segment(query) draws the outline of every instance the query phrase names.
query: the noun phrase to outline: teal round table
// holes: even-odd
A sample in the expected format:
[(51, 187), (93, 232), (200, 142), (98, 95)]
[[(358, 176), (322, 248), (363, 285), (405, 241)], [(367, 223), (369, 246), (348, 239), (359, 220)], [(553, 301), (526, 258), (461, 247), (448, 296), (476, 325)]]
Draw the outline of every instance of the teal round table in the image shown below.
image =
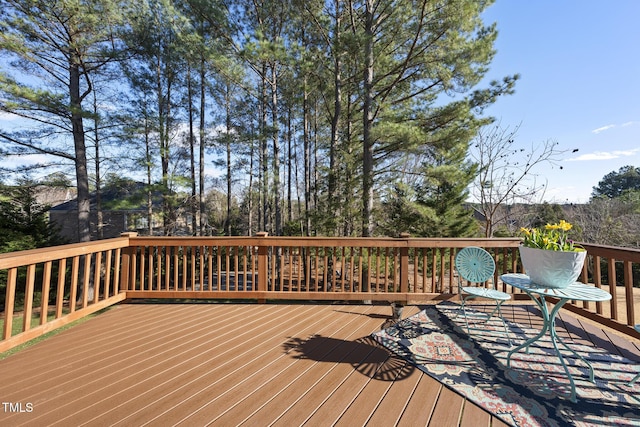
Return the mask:
[[(513, 273), (499, 276), (503, 282), (526, 293), (537, 305), (541, 311), (543, 320), (543, 327), (539, 333), (511, 350), (507, 356), (507, 366), (510, 367), (511, 355), (526, 347), (527, 352), (529, 346), (540, 339), (548, 332), (557, 355), (569, 380), (571, 389), (570, 400), (576, 402), (576, 392), (574, 380), (566, 364), (558, 345), (560, 343), (589, 367), (591, 382), (595, 382), (593, 366), (585, 358), (567, 345), (556, 333), (555, 320), (558, 312), (567, 301), (581, 301), (600, 302), (609, 300), (613, 297), (605, 290), (579, 282), (574, 283), (565, 288), (548, 288), (532, 283), (529, 276), (523, 274)], [(559, 300), (550, 311), (547, 305), (546, 297), (552, 297)]]

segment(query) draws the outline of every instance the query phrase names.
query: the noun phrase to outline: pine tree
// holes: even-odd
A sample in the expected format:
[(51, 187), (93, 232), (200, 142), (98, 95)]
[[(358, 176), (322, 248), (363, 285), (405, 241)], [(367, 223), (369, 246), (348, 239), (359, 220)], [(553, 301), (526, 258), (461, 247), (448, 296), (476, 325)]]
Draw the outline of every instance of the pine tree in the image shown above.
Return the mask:
[[(397, 158), (428, 142), (430, 136), (443, 128), (454, 126), (476, 128), (478, 124), (475, 119), (476, 114), (502, 94), (510, 92), (517, 76), (507, 77), (501, 82), (492, 82), (489, 88), (473, 90), (484, 75), (493, 56), (493, 44), (497, 35), (495, 26), (484, 26), (480, 16), (491, 1), (462, 0), (439, 2), (430, 0), (410, 1), (365, 0), (356, 16), (361, 17), (354, 31), (359, 37), (361, 57), (358, 61), (364, 70), (361, 81), (362, 113), (362, 236), (368, 236), (374, 231), (373, 206), (376, 178), (393, 165)], [(447, 104), (444, 95), (454, 95), (459, 99)]]
[[(14, 69), (32, 77), (28, 82), (0, 72), (0, 110), (10, 112), (33, 122), (37, 126), (34, 132), (0, 133), (0, 137), (12, 144), (13, 153), (22, 154), (33, 153), (50, 155), (74, 163), (78, 198), (78, 233), (80, 241), (90, 241), (89, 220), (89, 175), (84, 121), (91, 116), (91, 107), (85, 108), (85, 100), (93, 92), (92, 77), (118, 56), (119, 44), (112, 31), (122, 20), (121, 10), (111, 0), (86, 1), (2, 0), (0, 4), (0, 52), (18, 61), (11, 62)], [(62, 141), (51, 136), (56, 134), (63, 135)]]

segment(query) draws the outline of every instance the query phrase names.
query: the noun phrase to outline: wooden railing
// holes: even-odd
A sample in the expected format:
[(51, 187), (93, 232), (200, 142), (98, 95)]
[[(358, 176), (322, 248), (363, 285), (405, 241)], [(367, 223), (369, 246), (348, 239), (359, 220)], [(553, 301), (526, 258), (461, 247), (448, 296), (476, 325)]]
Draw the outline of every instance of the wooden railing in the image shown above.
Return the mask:
[(441, 298), (454, 295), (458, 290), (454, 280), (453, 258), (456, 249), (471, 245), (484, 246), (492, 252), (501, 265), (496, 271), (496, 284), (499, 274), (516, 269), (518, 239), (476, 239), (352, 238), (323, 238), (269, 237), (262, 235), (257, 237), (218, 238), (140, 237), (132, 238), (124, 256), (130, 260), (132, 271), (127, 294), (129, 298), (180, 298), (326, 300), (360, 300), (407, 301)]
[[(493, 255), (497, 266), (492, 286), (508, 292), (514, 291), (499, 280), (500, 274), (521, 271), (518, 255), (519, 239), (427, 239), (404, 236), (397, 238), (328, 238), (270, 237), (263, 233), (253, 237), (141, 237), (131, 233), (115, 239), (0, 255), (0, 280), (7, 281), (0, 352), (63, 325), (126, 299), (205, 299), (230, 300), (379, 301), (410, 303), (457, 298), (457, 282), (453, 262), (457, 249), (472, 245), (484, 247)], [(631, 326), (635, 323), (634, 292), (640, 291), (633, 269), (640, 267), (640, 251), (584, 244), (590, 255), (584, 269), (582, 280), (607, 289), (614, 297), (610, 303), (600, 303), (595, 306), (566, 304), (567, 308), (633, 336), (640, 337)], [(514, 293), (514, 299), (529, 300), (520, 291)]]
[[(617, 329), (617, 325), (622, 324), (629, 326), (639, 323), (638, 314), (640, 307), (640, 249), (635, 249), (589, 244), (582, 244), (588, 253), (581, 280), (586, 283), (591, 283), (608, 291), (613, 296), (609, 303), (595, 303), (595, 313), (599, 315), (595, 320)], [(593, 313), (589, 303), (584, 303), (580, 306), (585, 309), (587, 313)], [(640, 337), (633, 329), (624, 330), (639, 339)]]
[(0, 255), (0, 279), (6, 286), (4, 305), (2, 321), (2, 341), (0, 341), (0, 352), (8, 349), (121, 301), (127, 297), (121, 288), (121, 283), (126, 283), (128, 270), (126, 265), (122, 265), (121, 251), (129, 245), (129, 237), (122, 237), (108, 240), (10, 253)]

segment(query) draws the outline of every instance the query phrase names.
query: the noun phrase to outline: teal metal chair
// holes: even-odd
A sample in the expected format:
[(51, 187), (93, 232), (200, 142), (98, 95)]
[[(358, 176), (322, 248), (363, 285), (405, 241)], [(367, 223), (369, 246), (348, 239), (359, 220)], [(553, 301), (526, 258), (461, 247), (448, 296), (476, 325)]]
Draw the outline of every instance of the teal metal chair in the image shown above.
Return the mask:
[[(506, 324), (502, 315), (501, 306), (504, 302), (510, 300), (512, 296), (507, 293), (486, 287), (484, 284), (493, 278), (495, 271), (495, 262), (492, 256), (485, 250), (479, 247), (465, 247), (457, 253), (455, 259), (455, 268), (457, 272), (458, 280), (458, 288), (461, 299), (461, 304), (460, 309), (464, 315), (467, 332), (471, 335), (466, 307), (467, 301), (474, 298), (486, 298), (494, 301), (496, 306), (491, 313), (481, 315), (486, 317), (485, 321), (487, 321), (497, 313), (503, 324), (504, 330), (510, 345), (511, 341)], [(479, 284), (483, 284), (483, 286), (463, 286), (463, 282)]]

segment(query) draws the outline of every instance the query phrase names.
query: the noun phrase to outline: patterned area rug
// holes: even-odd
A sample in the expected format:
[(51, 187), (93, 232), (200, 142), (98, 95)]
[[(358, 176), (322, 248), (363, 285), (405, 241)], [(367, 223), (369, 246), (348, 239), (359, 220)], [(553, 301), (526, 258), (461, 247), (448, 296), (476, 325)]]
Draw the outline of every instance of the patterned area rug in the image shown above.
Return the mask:
[[(622, 357), (611, 355), (602, 349), (569, 343), (571, 347), (591, 363), (595, 371), (595, 384), (589, 381), (589, 371), (586, 364), (567, 351), (562, 352), (576, 383), (577, 403), (571, 403), (569, 382), (548, 337), (531, 346), (528, 354), (524, 349), (512, 356), (510, 369), (506, 365), (506, 357), (510, 347), (501, 322), (497, 318), (483, 323), (471, 321), (471, 335), (467, 334), (464, 318), (455, 305), (429, 306), (414, 316), (405, 319), (386, 329), (372, 334), (373, 338), (396, 354), (407, 359), (421, 370), (513, 426), (640, 426), (640, 380), (631, 387), (627, 384), (639, 370), (640, 366)], [(511, 339), (516, 345), (537, 334), (537, 330), (523, 328), (514, 323), (507, 322)]]

